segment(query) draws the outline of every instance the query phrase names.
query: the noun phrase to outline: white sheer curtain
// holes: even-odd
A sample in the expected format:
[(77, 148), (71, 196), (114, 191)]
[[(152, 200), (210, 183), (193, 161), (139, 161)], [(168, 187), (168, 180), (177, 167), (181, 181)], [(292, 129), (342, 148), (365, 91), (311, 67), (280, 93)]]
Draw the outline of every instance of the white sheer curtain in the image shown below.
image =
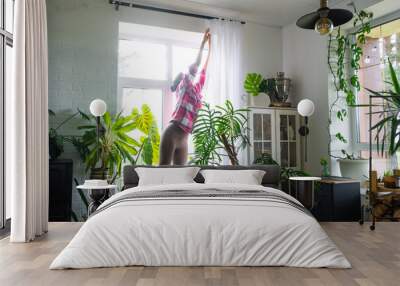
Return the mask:
[(207, 25), (210, 29), (212, 36), (211, 56), (207, 76), (205, 100), (213, 105), (222, 105), (226, 100), (230, 100), (236, 108), (244, 106), (245, 102), (243, 99), (242, 84), (242, 54), (243, 28), (241, 23), (236, 21), (222, 20), (216, 19), (207, 21)]
[(12, 197), (11, 224), (11, 233), (10, 242), (26, 242), (31, 240), (47, 231), (48, 223), (48, 66), (46, 4), (45, 0), (17, 0), (15, 4), (14, 60), (13, 87), (13, 93), (11, 97), (6, 98), (8, 109), (6, 117), (7, 129), (6, 151), (7, 150), (6, 160), (9, 171), (6, 178), (7, 186), (11, 188)]
[[(212, 105), (224, 105), (226, 100), (230, 100), (235, 108), (241, 108), (246, 105), (246, 101), (242, 86), (243, 78), (242, 59), (243, 26), (240, 22), (234, 21), (216, 19), (207, 21), (207, 25), (210, 29), (212, 35), (211, 54), (209, 66), (207, 73), (207, 77), (204, 100)], [(242, 150), (238, 155), (239, 164), (247, 164), (246, 152)], [(226, 156), (222, 164), (231, 164)]]

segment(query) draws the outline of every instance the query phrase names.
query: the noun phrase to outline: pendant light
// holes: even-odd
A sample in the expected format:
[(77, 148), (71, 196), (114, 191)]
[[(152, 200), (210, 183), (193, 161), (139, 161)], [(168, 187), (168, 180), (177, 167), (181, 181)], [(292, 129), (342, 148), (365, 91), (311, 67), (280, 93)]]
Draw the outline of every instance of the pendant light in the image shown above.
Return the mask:
[(305, 15), (298, 19), (296, 23), (297, 26), (304, 29), (313, 29), (321, 35), (326, 35), (332, 32), (333, 28), (344, 24), (350, 21), (353, 17), (353, 13), (347, 10), (343, 9), (332, 9), (328, 8), (328, 0), (320, 0), (320, 8), (316, 11)]

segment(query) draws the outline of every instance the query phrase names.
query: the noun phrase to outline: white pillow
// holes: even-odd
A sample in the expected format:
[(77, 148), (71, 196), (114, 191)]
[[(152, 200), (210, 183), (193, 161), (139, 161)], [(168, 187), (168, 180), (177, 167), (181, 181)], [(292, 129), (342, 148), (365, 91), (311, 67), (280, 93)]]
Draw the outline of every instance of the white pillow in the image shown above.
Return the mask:
[(194, 183), (194, 179), (201, 168), (195, 167), (169, 168), (151, 168), (139, 167), (134, 169), (137, 173), (139, 178), (138, 186), (160, 185), (171, 184), (177, 184)]
[(213, 170), (203, 170), (200, 172), (204, 178), (206, 184), (213, 183), (229, 183), (240, 184), (257, 185), (261, 185), (263, 178), (265, 174), (265, 171), (259, 170)]

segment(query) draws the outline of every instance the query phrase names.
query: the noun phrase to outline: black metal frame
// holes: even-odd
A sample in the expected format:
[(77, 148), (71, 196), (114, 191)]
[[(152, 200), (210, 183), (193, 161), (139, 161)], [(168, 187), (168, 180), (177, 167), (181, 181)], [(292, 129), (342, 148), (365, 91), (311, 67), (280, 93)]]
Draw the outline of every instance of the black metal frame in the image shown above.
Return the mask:
[[(5, 123), (5, 104), (6, 82), (6, 45), (13, 47), (13, 34), (7, 31), (6, 30), (6, 4), (6, 0), (0, 0), (1, 17), (2, 17), (0, 25), (0, 61), (1, 65), (0, 70), (0, 116), (1, 120), (0, 125), (0, 191), (1, 203), (0, 210), (2, 213), (0, 223), (0, 229), (3, 229), (2, 232), (9, 230), (10, 226), (9, 219), (7, 224), (6, 222), (6, 204), (5, 181), (5, 160), (4, 156), (5, 152), (5, 135), (4, 133), (6, 124)], [(13, 6), (16, 1), (13, 0)], [(13, 12), (14, 14), (14, 7)]]
[[(164, 8), (157, 7), (140, 4), (137, 4), (133, 3), (133, 0), (129, 1), (109, 0), (109, 3), (115, 6), (115, 9), (118, 10), (120, 6), (135, 8), (147, 10), (152, 11), (161, 12), (178, 15), (191, 17), (203, 19), (218, 19), (227, 20), (224, 18), (199, 14), (175, 10)], [(246, 22), (244, 21), (238, 21), (242, 24), (246, 24)], [(234, 21), (235, 20), (229, 19), (230, 21)]]
[[(372, 130), (371, 132), (372, 124), (372, 99), (375, 98), (383, 98), (379, 96), (369, 95), (369, 107), (368, 105), (369, 111), (369, 192), (371, 192), (372, 186), (371, 174), (372, 170), (372, 159), (373, 161), (372, 154), (372, 150), (373, 146), (372, 141)], [(370, 206), (371, 210), (372, 219), (372, 223), (370, 226), (370, 230), (375, 230), (376, 222), (377, 217), (374, 214), (374, 206)], [(394, 218), (393, 217), (381, 218), (378, 217), (378, 219), (385, 219), (394, 220)], [(396, 97), (391, 95), (387, 95), (388, 98), (391, 98)], [(372, 202), (373, 204), (376, 202)]]

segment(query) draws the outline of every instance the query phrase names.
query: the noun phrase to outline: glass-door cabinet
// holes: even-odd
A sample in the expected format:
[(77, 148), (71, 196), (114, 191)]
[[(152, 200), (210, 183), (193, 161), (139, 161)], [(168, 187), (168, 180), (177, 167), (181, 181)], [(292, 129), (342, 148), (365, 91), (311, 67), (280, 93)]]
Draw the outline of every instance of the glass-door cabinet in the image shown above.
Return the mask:
[(249, 148), (249, 164), (251, 164), (264, 153), (267, 153), (271, 155), (273, 159), (279, 163), (281, 167), (286, 167), (301, 168), (300, 139), (298, 132), (300, 125), (300, 117), (295, 109), (289, 108), (260, 108), (249, 108), (249, 137), (251, 144)]

